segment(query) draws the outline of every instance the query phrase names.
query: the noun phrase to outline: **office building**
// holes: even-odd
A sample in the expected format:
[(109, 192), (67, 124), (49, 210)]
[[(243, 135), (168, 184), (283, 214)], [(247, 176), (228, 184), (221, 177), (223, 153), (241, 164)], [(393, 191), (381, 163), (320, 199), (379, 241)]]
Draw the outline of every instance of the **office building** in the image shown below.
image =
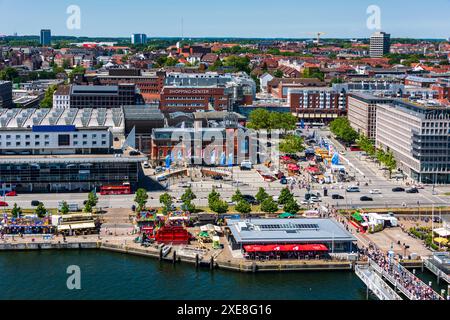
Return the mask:
[(376, 32), (371, 36), (370, 41), (370, 57), (374, 58), (378, 58), (382, 57), (390, 52), (390, 34), (388, 34), (384, 32)]
[(132, 44), (136, 45), (140, 45), (148, 43), (147, 42), (147, 35), (145, 34), (132, 34), (131, 39)]
[(129, 83), (125, 83), (117, 85), (96, 86), (72, 85), (70, 92), (70, 108), (116, 108), (125, 105), (136, 105), (136, 88), (135, 84)]
[(0, 81), (0, 108), (10, 108), (13, 106), (12, 89), (12, 82), (8, 81)]
[(47, 29), (42, 29), (40, 33), (40, 42), (41, 46), (50, 46), (51, 44), (52, 37), (51, 36), (51, 30)]
[(377, 104), (382, 103), (387, 103), (392, 101), (392, 99), (380, 97), (362, 93), (355, 93), (349, 95), (348, 100), (348, 119), (352, 128), (358, 132), (358, 134), (362, 134), (373, 141), (375, 141), (376, 135), (376, 120)]
[(402, 100), (395, 100), (390, 103), (382, 103), (377, 105), (376, 120), (376, 143), (377, 147), (393, 152), (399, 168), (411, 178), (422, 183), (450, 184), (450, 110), (445, 107), (406, 102)]

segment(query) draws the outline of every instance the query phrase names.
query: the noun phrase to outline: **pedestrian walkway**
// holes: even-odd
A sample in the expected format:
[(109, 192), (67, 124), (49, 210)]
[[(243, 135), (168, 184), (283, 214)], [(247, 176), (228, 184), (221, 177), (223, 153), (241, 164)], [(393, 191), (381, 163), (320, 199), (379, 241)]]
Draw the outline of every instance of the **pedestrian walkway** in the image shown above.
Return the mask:
[(402, 300), (402, 298), (374, 271), (370, 265), (355, 265), (355, 271), (356, 275), (364, 282), (368, 289), (376, 295), (378, 299), (383, 300)]

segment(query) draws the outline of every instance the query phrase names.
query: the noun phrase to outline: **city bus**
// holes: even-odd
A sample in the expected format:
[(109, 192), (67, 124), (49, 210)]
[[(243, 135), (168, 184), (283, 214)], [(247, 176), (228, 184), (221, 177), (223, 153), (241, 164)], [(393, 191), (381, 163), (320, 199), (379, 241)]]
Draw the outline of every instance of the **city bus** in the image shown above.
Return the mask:
[(102, 186), (100, 189), (100, 194), (103, 195), (122, 195), (131, 194), (131, 186), (128, 184), (124, 184), (120, 186)]

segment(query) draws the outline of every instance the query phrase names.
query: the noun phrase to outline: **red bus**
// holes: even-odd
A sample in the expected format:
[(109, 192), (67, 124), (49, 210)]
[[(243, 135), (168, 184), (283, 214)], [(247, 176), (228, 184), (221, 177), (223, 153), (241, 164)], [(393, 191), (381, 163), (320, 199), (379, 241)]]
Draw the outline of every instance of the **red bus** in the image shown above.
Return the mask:
[(130, 185), (125, 185), (125, 184), (121, 186), (102, 186), (100, 189), (100, 194), (103, 195), (122, 195), (131, 194), (131, 189)]

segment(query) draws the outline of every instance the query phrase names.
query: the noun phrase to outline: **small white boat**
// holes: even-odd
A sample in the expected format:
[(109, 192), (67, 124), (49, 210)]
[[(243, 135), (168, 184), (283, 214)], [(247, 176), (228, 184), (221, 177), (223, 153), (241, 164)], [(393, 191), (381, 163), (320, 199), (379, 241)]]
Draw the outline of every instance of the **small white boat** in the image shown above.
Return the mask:
[(171, 246), (167, 245), (163, 247), (162, 250), (162, 256), (165, 257), (169, 254), (172, 248)]

